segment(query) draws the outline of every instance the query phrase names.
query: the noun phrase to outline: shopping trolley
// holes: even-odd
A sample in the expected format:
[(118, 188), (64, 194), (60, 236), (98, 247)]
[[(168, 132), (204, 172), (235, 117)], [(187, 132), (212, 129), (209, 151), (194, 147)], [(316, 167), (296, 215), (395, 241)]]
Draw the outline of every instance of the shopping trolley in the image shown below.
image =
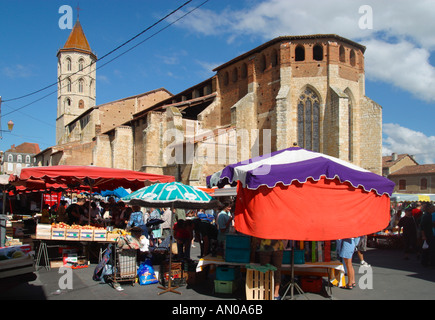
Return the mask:
[(137, 249), (124, 249), (116, 248), (115, 253), (113, 256), (113, 272), (111, 276), (111, 280), (115, 283), (124, 282), (131, 282), (133, 287), (136, 281), (137, 273)]

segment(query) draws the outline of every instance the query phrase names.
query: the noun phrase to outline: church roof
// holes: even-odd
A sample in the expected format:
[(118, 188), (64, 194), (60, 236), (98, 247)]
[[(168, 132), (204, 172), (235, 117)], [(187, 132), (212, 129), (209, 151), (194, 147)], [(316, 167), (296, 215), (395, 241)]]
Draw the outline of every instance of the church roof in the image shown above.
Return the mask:
[(77, 20), (64, 46), (59, 51), (59, 52), (66, 51), (77, 51), (91, 54), (96, 58), (90, 47), (79, 20)]

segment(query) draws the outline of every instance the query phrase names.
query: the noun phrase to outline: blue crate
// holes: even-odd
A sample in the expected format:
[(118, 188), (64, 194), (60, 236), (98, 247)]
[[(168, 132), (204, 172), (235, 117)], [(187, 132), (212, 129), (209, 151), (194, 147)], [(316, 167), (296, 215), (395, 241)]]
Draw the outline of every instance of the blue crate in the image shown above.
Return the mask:
[[(305, 262), (305, 251), (303, 250), (295, 250), (294, 255), (294, 264), (304, 264)], [(282, 263), (285, 264), (291, 264), (291, 250), (284, 250), (283, 255), (283, 259)]]
[(225, 247), (228, 248), (249, 249), (250, 249), (251, 245), (251, 237), (249, 236), (237, 234), (226, 234), (225, 243)]
[(250, 261), (250, 249), (230, 248), (226, 248), (225, 251), (225, 261), (228, 262), (245, 263), (249, 263)]
[(240, 276), (240, 267), (238, 266), (218, 266), (216, 269), (216, 280), (227, 281), (233, 281), (239, 278)]

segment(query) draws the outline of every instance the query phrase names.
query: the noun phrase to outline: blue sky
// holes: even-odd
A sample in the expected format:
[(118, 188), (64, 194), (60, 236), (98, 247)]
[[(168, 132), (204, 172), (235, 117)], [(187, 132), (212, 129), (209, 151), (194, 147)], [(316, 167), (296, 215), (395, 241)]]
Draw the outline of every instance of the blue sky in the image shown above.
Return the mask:
[[(176, 18), (202, 4), (205, 0), (193, 0), (179, 12), (115, 53), (97, 63), (97, 105), (163, 87), (175, 94), (212, 76), (215, 67), (277, 36), (325, 33), (334, 33), (365, 45), (366, 95), (383, 107), (383, 154), (406, 153), (414, 155), (420, 164), (435, 163), (435, 139), (433, 118), (435, 114), (435, 58), (433, 54), (435, 47), (435, 0), (316, 0), (300, 1), (278, 0), (210, 0), (193, 12), (124, 55), (102, 67), (104, 63), (165, 27)], [(100, 57), (148, 27), (187, 1), (115, 0), (60, 1), (56, 0), (0, 0), (0, 95), (3, 99), (1, 126), (6, 131), (8, 120), (15, 122), (13, 132), (3, 132), (3, 138), (0, 142), (0, 150), (8, 150), (12, 144), (18, 145), (24, 142), (39, 143), (41, 150), (55, 145), (56, 85), (29, 97), (17, 100), (13, 99), (55, 83), (57, 75), (57, 52), (64, 44), (71, 30), (59, 28), (59, 20), (64, 15), (58, 11), (61, 5), (70, 5), (74, 11), (74, 23), (77, 15), (76, 6), (80, 6), (80, 21), (93, 51)], [(367, 17), (372, 17), (372, 25), (362, 24)], [(371, 10), (371, 16), (367, 10), (359, 11), (366, 4)]]

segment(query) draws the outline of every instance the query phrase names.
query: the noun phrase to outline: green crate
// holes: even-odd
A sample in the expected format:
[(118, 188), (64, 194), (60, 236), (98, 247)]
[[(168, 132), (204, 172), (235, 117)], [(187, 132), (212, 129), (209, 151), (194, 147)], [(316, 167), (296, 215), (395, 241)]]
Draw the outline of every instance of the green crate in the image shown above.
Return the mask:
[(230, 294), (234, 293), (237, 288), (238, 284), (238, 282), (236, 281), (230, 281), (214, 280), (215, 286), (215, 293)]

